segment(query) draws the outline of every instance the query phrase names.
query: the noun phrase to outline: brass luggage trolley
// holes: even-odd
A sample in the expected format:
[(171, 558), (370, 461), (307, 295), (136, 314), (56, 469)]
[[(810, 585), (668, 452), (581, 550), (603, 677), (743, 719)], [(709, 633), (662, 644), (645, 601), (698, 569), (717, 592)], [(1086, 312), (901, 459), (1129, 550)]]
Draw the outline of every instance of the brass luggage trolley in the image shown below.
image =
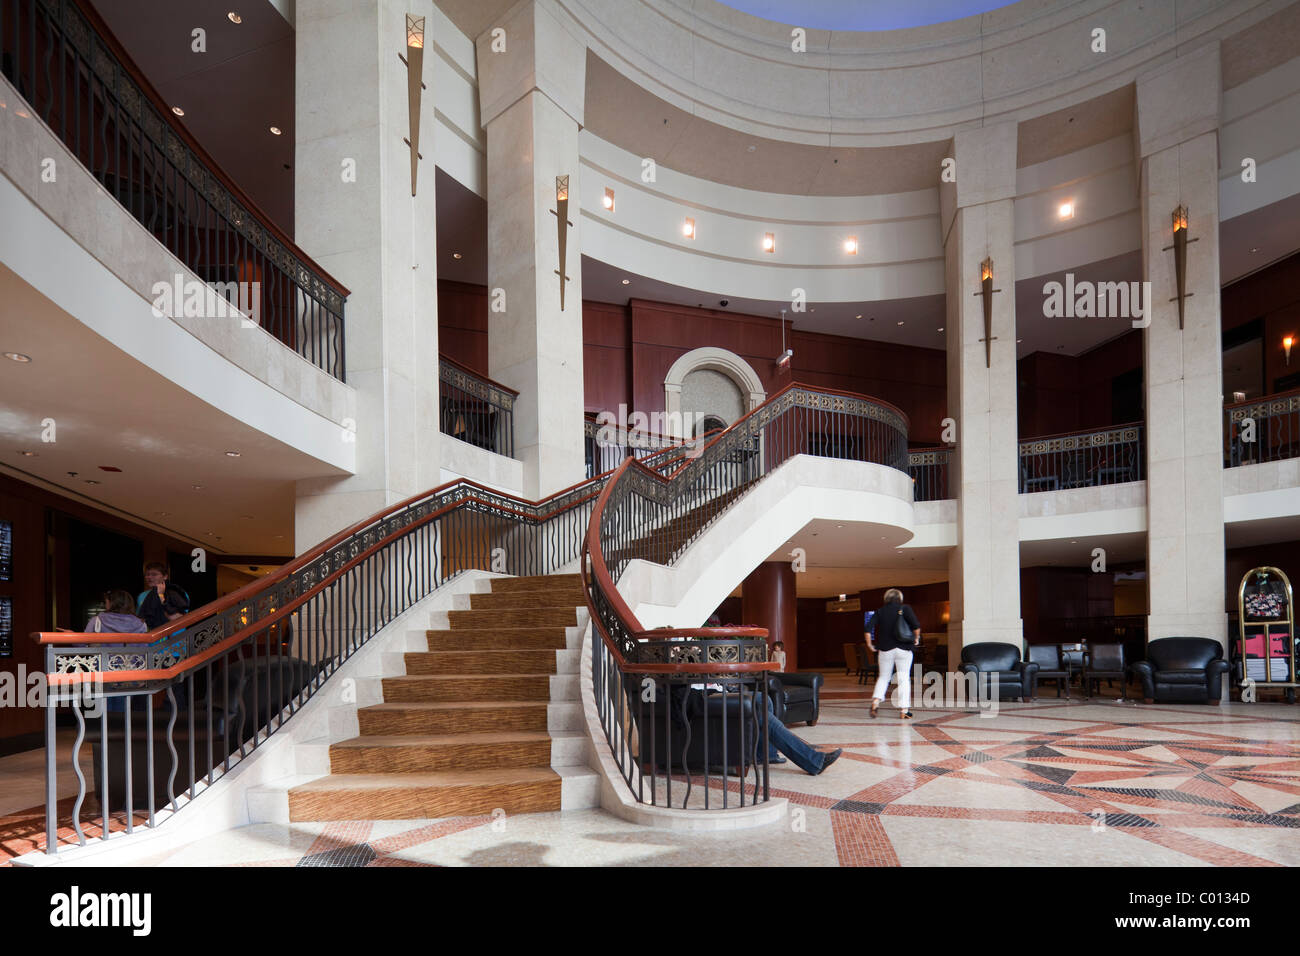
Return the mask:
[(1292, 587), (1284, 572), (1274, 567), (1256, 567), (1243, 576), (1238, 593), (1238, 636), (1232, 651), (1232, 676), (1237, 687), (1244, 687), (1249, 680), (1256, 690), (1283, 689), (1287, 703), (1295, 703), (1297, 686), (1296, 623)]

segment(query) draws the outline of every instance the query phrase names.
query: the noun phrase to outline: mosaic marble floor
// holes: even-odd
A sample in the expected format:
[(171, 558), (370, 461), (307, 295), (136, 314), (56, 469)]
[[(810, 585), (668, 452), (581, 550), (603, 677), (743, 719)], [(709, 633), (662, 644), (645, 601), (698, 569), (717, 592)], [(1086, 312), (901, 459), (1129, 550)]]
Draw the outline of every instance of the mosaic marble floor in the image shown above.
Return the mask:
[(811, 778), (788, 765), (772, 768), (773, 794), (789, 798), (791, 814), (784, 822), (740, 833), (703, 834), (648, 830), (599, 811), (429, 820), (246, 826), (140, 862), (163, 865), (350, 866), (473, 865), (1115, 865), (1300, 865), (1300, 709), (1282, 704), (1145, 706), (1112, 700), (1041, 699), (1031, 704), (1004, 703), (993, 718), (970, 711), (916, 709), (915, 721), (900, 722), (886, 706), (876, 721), (866, 715), (866, 689), (835, 675), (827, 683), (819, 726), (795, 730), (820, 748), (844, 747), (844, 757), (824, 775)]

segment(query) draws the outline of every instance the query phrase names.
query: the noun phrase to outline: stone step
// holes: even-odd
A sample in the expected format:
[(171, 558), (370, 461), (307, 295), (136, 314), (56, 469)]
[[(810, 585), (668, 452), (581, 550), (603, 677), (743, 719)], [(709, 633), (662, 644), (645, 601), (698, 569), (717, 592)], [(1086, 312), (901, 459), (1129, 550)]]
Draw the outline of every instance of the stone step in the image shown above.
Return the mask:
[(550, 673), (533, 674), (489, 675), (412, 675), (383, 679), (383, 698), (385, 702), (516, 701), (550, 701)]
[(288, 791), (290, 821), (409, 819), (434, 819), (455, 816), (492, 814), (496, 810), (512, 813), (557, 811), (561, 809), (561, 775), (548, 767), (524, 767), (499, 769), (457, 770), (424, 773), (334, 774), (300, 785)]
[(360, 735), (444, 734), (459, 732), (544, 730), (548, 728), (549, 703), (545, 701), (460, 701), (441, 703), (413, 702), (385, 703), (362, 709), (357, 713)]
[(407, 675), (474, 674), (521, 674), (555, 673), (557, 668), (556, 651), (551, 649), (529, 650), (506, 649), (502, 650), (472, 650), (409, 652), (404, 655)]
[(334, 744), (330, 749), (330, 769), (332, 774), (395, 774), (434, 772), (445, 770), (470, 770), (518, 767), (550, 767), (552, 747), (551, 736), (544, 730), (536, 731), (495, 731), (438, 735), (364, 736)]

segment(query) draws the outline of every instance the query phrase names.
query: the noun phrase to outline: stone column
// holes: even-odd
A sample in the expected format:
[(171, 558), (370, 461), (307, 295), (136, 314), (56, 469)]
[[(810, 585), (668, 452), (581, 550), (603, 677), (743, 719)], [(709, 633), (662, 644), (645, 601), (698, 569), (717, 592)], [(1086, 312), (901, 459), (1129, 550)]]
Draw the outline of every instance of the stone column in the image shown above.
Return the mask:
[[(1218, 224), (1218, 145), (1220, 77), (1218, 44), (1199, 47), (1137, 79), (1137, 147), (1140, 166), (1144, 279), (1150, 283), (1149, 324), (1144, 333), (1144, 370), (1146, 409), (1149, 641), (1171, 636), (1203, 636), (1226, 642), (1225, 571), (1222, 483), (1223, 452), (1222, 372)], [(1186, 254), (1186, 292), (1180, 329), (1176, 279), (1172, 214), (1179, 205), (1187, 207), (1189, 243)]]
[[(941, 218), (945, 232), (947, 307), (946, 335), (948, 409), (958, 426), (951, 480), (958, 506), (958, 545), (949, 560), (950, 588), (949, 669), (956, 670), (963, 645), (991, 641), (1023, 645), (1020, 611), (1018, 516), (1018, 461), (1013, 201), (1016, 185), (1017, 130), (1014, 122), (960, 132), (954, 137), (955, 183), (941, 185)], [(992, 259), (992, 308), (992, 341), (987, 343), (981, 285), (981, 263)]]
[(795, 572), (790, 561), (771, 561), (762, 563), (746, 577), (742, 585), (742, 624), (767, 628), (769, 632), (769, 649), (775, 641), (783, 641), (787, 655), (786, 671), (797, 671), (797, 605)]
[[(524, 464), (524, 495), (538, 498), (583, 480), (585, 474), (583, 434), (584, 393), (582, 339), (581, 224), (578, 146), (585, 92), (585, 47), (546, 6), (532, 0), (515, 5), (496, 27), (477, 38), (477, 54), (481, 120), (487, 135), (489, 338), (489, 376), (519, 391), (514, 411), (515, 454)], [(568, 177), (568, 210), (564, 224), (557, 217), (557, 177)], [(565, 260), (560, 270), (560, 226), (564, 226)]]
[(348, 478), (297, 482), (295, 549), (300, 554), (349, 524), (402, 499), (436, 486), (439, 474), (438, 366), (433, 64), (425, 56), (421, 104), (417, 196), (411, 194), (407, 68), (398, 57), (407, 53), (406, 15), (423, 16), (432, 53), (433, 0), (358, 0), (345, 4), (301, 4), (297, 12), (295, 48), (296, 64), (296, 240), (301, 247), (351, 291), (346, 306), (346, 380), (358, 393), (355, 434), (342, 433), (339, 440), (357, 443), (357, 474)]

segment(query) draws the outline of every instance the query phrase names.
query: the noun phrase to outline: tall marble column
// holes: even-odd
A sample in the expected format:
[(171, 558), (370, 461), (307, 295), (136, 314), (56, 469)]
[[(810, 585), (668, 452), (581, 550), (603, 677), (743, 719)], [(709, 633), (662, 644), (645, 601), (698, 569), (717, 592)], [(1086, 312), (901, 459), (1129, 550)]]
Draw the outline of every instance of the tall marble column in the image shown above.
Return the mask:
[[(1222, 358), (1219, 282), (1218, 199), (1219, 49), (1215, 43), (1178, 58), (1138, 78), (1136, 139), (1140, 165), (1144, 280), (1151, 282), (1150, 325), (1144, 330), (1144, 371), (1146, 404), (1149, 640), (1186, 635), (1226, 640), (1225, 571), (1222, 484), (1223, 451)], [(1181, 329), (1175, 267), (1173, 212), (1186, 206), (1187, 220), (1186, 279)]]
[[(581, 224), (578, 145), (585, 93), (585, 47), (544, 4), (531, 0), (516, 5), (500, 24), (477, 39), (481, 123), (487, 134), (489, 336), (489, 375), (519, 392), (514, 411), (516, 457), (524, 463), (524, 495), (538, 498), (583, 480), (585, 473), (582, 426), (584, 406), (582, 335)], [(567, 213), (557, 198), (557, 179), (567, 177)]]
[(768, 561), (760, 564), (742, 582), (742, 622), (746, 625), (768, 628), (769, 634), (769, 649), (775, 641), (782, 641), (786, 652), (786, 670), (792, 672), (798, 669), (797, 627), (797, 601), (795, 572), (790, 561)]
[[(989, 641), (1022, 645), (1019, 575), (1017, 420), (1014, 233), (1012, 203), (1016, 186), (1017, 131), (1014, 122), (960, 132), (954, 137), (953, 156), (956, 162), (956, 182), (941, 184), (941, 208), (944, 237), (947, 298), (946, 344), (948, 409), (958, 426), (951, 481), (957, 497), (958, 546), (950, 555), (949, 669), (957, 669), (963, 645)], [(985, 324), (981, 265), (988, 259), (992, 268), (991, 318), (991, 342)]]
[(358, 391), (356, 430), (341, 431), (339, 440), (357, 443), (357, 474), (346, 479), (308, 480), (297, 483), (295, 547), (299, 554), (348, 524), (438, 484), (439, 455), (436, 221), (433, 154), (434, 117), (431, 62), (425, 57), (421, 105), (417, 194), (412, 197), (407, 68), (399, 57), (407, 54), (406, 15), (423, 16), (429, 32), (434, 24), (432, 0), (357, 0), (346, 4), (301, 4), (297, 11), (295, 40), (296, 240), (321, 266), (351, 290), (345, 311), (346, 382)]

